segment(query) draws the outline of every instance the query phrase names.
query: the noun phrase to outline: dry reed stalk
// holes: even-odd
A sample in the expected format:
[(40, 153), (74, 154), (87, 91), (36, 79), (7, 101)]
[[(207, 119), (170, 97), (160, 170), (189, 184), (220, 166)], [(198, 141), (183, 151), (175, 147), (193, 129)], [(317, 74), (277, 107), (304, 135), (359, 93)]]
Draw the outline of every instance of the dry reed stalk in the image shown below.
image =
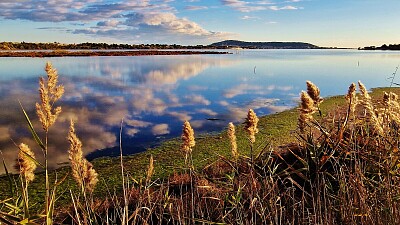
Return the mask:
[(71, 119), (69, 134), (68, 135), (68, 139), (70, 143), (69, 154), (70, 163), (71, 163), (72, 174), (76, 182), (82, 186), (86, 191), (92, 192), (94, 189), (98, 181), (98, 174), (94, 169), (92, 164), (86, 160), (83, 156), (82, 147), (82, 143), (75, 133), (74, 123)]
[(64, 88), (61, 84), (57, 86), (58, 80), (58, 75), (56, 70), (52, 66), (50, 62), (48, 62), (45, 69), (47, 74), (47, 81), (42, 77), (40, 78), (39, 83), (40, 86), (39, 91), (40, 95), (41, 103), (36, 103), (36, 111), (40, 121), (44, 130), (44, 131), (48, 132), (49, 127), (53, 125), (61, 111), (61, 107), (56, 107), (55, 109), (51, 109), (56, 101), (61, 98), (64, 93)]
[(307, 92), (308, 94), (314, 102), (314, 105), (317, 107), (323, 100), (320, 96), (320, 91), (318, 87), (313, 83), (310, 81), (306, 81), (307, 88)]
[(358, 98), (356, 96), (356, 84), (354, 83), (352, 83), (349, 87), (347, 95), (345, 97), (349, 105), (349, 113), (350, 113), (354, 114), (356, 107), (358, 103)]
[(187, 161), (188, 156), (191, 154), (192, 150), (192, 149), (195, 145), (194, 131), (191, 126), (189, 122), (190, 121), (185, 121), (183, 125), (183, 128), (181, 137), (183, 142), (181, 146), (181, 149), (185, 155), (185, 161)]
[(152, 154), (150, 157), (149, 164), (147, 172), (146, 180), (147, 184), (151, 179), (154, 173), (154, 160)]
[(228, 130), (227, 132), (231, 145), (231, 150), (232, 156), (235, 161), (239, 158), (239, 154), (237, 149), (237, 145), (235, 131), (235, 127), (231, 121), (228, 126)]
[(259, 120), (255, 112), (251, 109), (249, 109), (248, 112), (247, 117), (245, 123), (245, 129), (249, 135), (250, 141), (252, 143), (256, 142), (255, 141), (255, 133), (256, 135), (259, 131), (257, 127), (258, 122)]
[(17, 147), (19, 147), (19, 151), (18, 156), (16, 167), (20, 172), (20, 176), (21, 174), (25, 179), (27, 183), (33, 181), (35, 176), (34, 171), (35, 171), (37, 166), (35, 162), (34, 163), (35, 157), (34, 152), (30, 149), (28, 145), (22, 143)]

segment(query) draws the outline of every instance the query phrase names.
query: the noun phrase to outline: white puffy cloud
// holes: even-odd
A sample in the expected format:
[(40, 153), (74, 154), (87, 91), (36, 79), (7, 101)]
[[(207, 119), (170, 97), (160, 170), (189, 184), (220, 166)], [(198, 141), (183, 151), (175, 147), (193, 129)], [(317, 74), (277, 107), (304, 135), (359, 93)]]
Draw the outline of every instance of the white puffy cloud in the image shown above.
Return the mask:
[(283, 3), (295, 3), (300, 2), (299, 0), (295, 0), (282, 2), (274, 2), (266, 0), (257, 1), (253, 2), (240, 0), (221, 0), (222, 4), (232, 8), (235, 10), (242, 12), (249, 12), (267, 10), (271, 10), (275, 11), (280, 10), (294, 10), (299, 8), (290, 5), (286, 6), (279, 6)]
[(169, 126), (168, 124), (158, 124), (154, 126), (153, 125), (151, 132), (152, 130), (153, 135), (163, 135), (168, 134), (170, 133)]
[(185, 9), (188, 10), (193, 10), (191, 11), (196, 10), (201, 10), (208, 9), (208, 7), (206, 6), (186, 6)]
[[(192, 36), (197, 38), (192, 43), (203, 41), (209, 42), (226, 38), (232, 36), (232, 34), (214, 31), (210, 31), (204, 28), (197, 23), (186, 18), (178, 18), (176, 15), (177, 10), (169, 5), (171, 1), (161, 0), (138, 0), (113, 2), (98, 0), (89, 0), (85, 1), (71, 0), (40, 0), (8, 1), (0, 1), (0, 19), (11, 20), (24, 20), (38, 22), (69, 22), (74, 27), (63, 31), (75, 34), (82, 34), (90, 36), (96, 36), (124, 41), (143, 43), (143, 41), (152, 42), (175, 42), (187, 39)], [(204, 6), (188, 6), (187, 10), (192, 10), (207, 9)], [(175, 39), (170, 38), (177, 36)]]
[(210, 109), (202, 108), (204, 109), (198, 109), (197, 112), (202, 113), (209, 116), (215, 116), (219, 114)]
[(193, 104), (198, 105), (196, 104), (206, 105), (210, 105), (208, 104), (212, 103), (203, 96), (201, 95), (192, 94), (194, 95), (189, 95), (185, 96), (185, 98), (188, 102), (188, 104)]

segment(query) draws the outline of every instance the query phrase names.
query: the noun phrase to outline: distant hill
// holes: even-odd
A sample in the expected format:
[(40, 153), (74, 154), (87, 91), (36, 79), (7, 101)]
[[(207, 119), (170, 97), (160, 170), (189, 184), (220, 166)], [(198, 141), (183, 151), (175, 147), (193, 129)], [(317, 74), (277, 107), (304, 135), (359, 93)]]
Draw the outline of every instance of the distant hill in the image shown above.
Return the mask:
[(249, 42), (234, 40), (224, 40), (226, 41), (217, 42), (210, 45), (211, 46), (221, 48), (221, 47), (230, 48), (238, 47), (242, 48), (251, 49), (320, 49), (321, 47), (312, 44), (300, 42)]

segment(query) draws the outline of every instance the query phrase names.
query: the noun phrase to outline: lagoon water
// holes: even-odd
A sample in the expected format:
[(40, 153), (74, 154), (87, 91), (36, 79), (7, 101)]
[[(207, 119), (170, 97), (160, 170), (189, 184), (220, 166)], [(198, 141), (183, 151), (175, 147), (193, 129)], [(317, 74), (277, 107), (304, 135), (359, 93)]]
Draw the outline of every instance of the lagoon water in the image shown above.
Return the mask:
[[(44, 65), (49, 60), (59, 72), (60, 81), (65, 87), (65, 96), (57, 103), (64, 109), (58, 121), (50, 130), (49, 146), (50, 164), (53, 168), (67, 161), (68, 143), (66, 139), (70, 118), (75, 120), (78, 135), (83, 142), (85, 155), (91, 159), (101, 156), (114, 156), (119, 154), (119, 137), (122, 118), (122, 143), (124, 154), (133, 154), (155, 145), (168, 138), (179, 137), (184, 119), (190, 121), (196, 133), (221, 131), (230, 122), (240, 123), (245, 118), (248, 108), (253, 108), (258, 115), (266, 115), (297, 106), (300, 91), (305, 89), (305, 80), (311, 80), (320, 88), (322, 97), (345, 94), (350, 83), (360, 80), (369, 88), (387, 86), (391, 85), (388, 79), (393, 73), (400, 62), (400, 52), (341, 50), (241, 50), (229, 55), (144, 56), (128, 57), (72, 57), (50, 58), (0, 58), (0, 149), (9, 169), (14, 164), (17, 153), (14, 143), (30, 143), (39, 159), (42, 154), (32, 141), (18, 102), (19, 99), (38, 130), (42, 130), (34, 110), (35, 102), (39, 101), (38, 90), (38, 76), (45, 76)], [(400, 75), (394, 78), (394, 82), (400, 83)], [(0, 174), (5, 171), (0, 167)]]

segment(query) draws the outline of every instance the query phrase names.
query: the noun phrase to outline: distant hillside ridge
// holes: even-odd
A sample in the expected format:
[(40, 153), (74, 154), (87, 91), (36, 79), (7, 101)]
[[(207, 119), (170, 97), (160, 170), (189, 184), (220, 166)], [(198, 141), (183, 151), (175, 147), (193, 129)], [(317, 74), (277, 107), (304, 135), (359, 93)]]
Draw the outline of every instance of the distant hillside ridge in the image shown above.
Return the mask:
[(320, 49), (321, 47), (308, 43), (300, 42), (248, 42), (236, 40), (224, 40), (226, 41), (217, 42), (210, 45), (210, 46), (217, 47), (234, 48), (236, 47), (250, 49)]

